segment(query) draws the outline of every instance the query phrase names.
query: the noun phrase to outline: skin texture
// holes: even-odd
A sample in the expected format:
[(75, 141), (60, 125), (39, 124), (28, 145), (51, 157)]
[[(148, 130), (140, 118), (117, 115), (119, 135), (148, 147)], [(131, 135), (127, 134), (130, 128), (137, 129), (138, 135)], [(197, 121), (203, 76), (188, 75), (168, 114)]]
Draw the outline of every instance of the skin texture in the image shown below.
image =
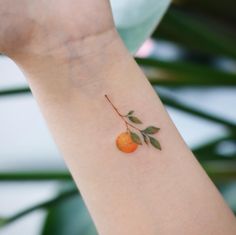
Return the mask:
[[(10, 56), (14, 58), (32, 55), (33, 54), (39, 55), (52, 54), (58, 52), (63, 48), (66, 49), (64, 45), (70, 45), (71, 49), (78, 40), (84, 49), (79, 56), (89, 53), (89, 47), (84, 47), (83, 42), (87, 38), (102, 34), (112, 29), (114, 26), (108, 1), (104, 0), (97, 1), (75, 0), (63, 1), (65, 0), (23, 0), (19, 1), (13, 0), (0, 0), (0, 15), (1, 19), (0, 30), (0, 50)], [(97, 9), (91, 13), (91, 9)], [(67, 55), (70, 57), (73, 59), (73, 55)], [(107, 12), (106, 15), (102, 13)]]
[[(186, 235), (236, 235), (236, 224), (234, 216), (217, 190), (187, 147), (169, 117), (158, 97), (146, 78), (126, 49), (114, 28), (109, 5), (107, 0), (20, 0), (0, 0), (0, 16), (2, 20), (0, 24), (0, 50), (13, 59), (20, 67), (26, 76), (35, 97), (41, 109), (54, 138), (75, 181), (80, 190), (97, 228), (100, 234), (105, 235), (157, 235)], [(126, 113), (131, 108), (138, 112), (143, 123), (150, 123), (161, 128), (159, 138), (162, 145), (162, 152), (147, 146), (140, 147), (129, 157), (117, 149), (114, 143), (114, 138), (124, 131), (124, 127), (105, 99), (103, 94), (108, 94), (122, 113)]]

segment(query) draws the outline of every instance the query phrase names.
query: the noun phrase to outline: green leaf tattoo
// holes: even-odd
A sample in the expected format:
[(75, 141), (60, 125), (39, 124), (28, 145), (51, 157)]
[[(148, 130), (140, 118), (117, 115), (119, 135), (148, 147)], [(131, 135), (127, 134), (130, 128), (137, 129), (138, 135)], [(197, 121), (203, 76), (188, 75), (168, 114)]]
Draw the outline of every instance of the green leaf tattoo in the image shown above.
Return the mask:
[(150, 144), (151, 142), (152, 146), (160, 150), (161, 150), (161, 146), (158, 140), (153, 137), (149, 136)]
[(143, 138), (145, 143), (148, 145), (148, 137), (144, 134), (142, 133)]
[(134, 110), (130, 110), (126, 115), (122, 115), (117, 108), (116, 108), (107, 95), (105, 95), (106, 100), (108, 101), (115, 111), (117, 113), (124, 123), (126, 127), (126, 131), (121, 133), (117, 138), (116, 140), (116, 144), (119, 150), (123, 152), (128, 153), (134, 152), (137, 148), (137, 146), (141, 145), (144, 143), (149, 146), (149, 142), (155, 149), (162, 150), (161, 144), (160, 143), (157, 139), (150, 135), (152, 135), (157, 134), (160, 130), (160, 128), (155, 126), (151, 125), (143, 129), (138, 128), (133, 124), (143, 124), (143, 123), (138, 117), (133, 115), (134, 114)]
[(132, 110), (128, 112), (127, 116), (129, 116), (133, 114), (135, 112)]
[(134, 142), (140, 145), (142, 145), (142, 143), (140, 137), (134, 132), (130, 132), (131, 138)]
[(140, 121), (137, 117), (133, 116), (128, 116), (128, 119), (132, 122), (138, 124), (142, 124), (141, 119)]
[(154, 126), (150, 126), (148, 127), (142, 131), (146, 134), (154, 134), (156, 133), (161, 129)]

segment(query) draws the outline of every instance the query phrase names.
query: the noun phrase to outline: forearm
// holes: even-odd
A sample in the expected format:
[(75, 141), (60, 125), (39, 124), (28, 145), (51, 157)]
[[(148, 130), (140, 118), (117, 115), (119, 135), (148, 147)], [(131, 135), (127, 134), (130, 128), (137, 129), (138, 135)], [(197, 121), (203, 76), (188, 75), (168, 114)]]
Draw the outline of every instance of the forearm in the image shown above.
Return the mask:
[[(183, 141), (153, 89), (145, 77), (114, 32), (110, 31), (106, 36), (100, 35), (98, 40), (91, 38), (83, 40), (89, 50), (81, 52), (76, 43), (70, 44), (49, 56), (33, 55), (31, 59), (22, 58), (18, 59), (18, 63), (24, 71), (29, 81), (32, 90), (43, 112), (50, 129), (58, 146), (63, 154), (65, 160), (83, 196), (100, 234), (105, 235), (128, 235), (133, 234), (137, 235), (194, 234), (234, 235), (236, 231), (236, 226), (234, 217), (209, 179)], [(106, 93), (124, 114), (133, 109), (143, 122), (142, 127), (152, 124), (161, 128), (158, 137), (162, 147), (161, 151), (146, 145), (139, 146), (135, 152), (128, 154), (122, 152), (117, 149), (115, 142), (117, 135), (127, 129), (123, 122), (105, 98)]]

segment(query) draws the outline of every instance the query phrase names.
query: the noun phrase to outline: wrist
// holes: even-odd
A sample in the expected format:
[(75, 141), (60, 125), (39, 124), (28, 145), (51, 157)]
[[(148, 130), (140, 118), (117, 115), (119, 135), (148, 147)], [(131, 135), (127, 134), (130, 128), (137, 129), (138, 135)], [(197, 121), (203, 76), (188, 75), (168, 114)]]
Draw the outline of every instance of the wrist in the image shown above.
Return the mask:
[(93, 83), (93, 81), (99, 81), (99, 80), (109, 76), (110, 72), (114, 66), (118, 66), (125, 61), (124, 58), (130, 55), (129, 54), (115, 28), (110, 28), (109, 30), (81, 38), (77, 40), (67, 40), (62, 44), (50, 49), (44, 48), (34, 48), (26, 53), (20, 54), (14, 58), (13, 58), (16, 62), (26, 73), (30, 74), (29, 79), (34, 79), (34, 77), (40, 78), (42, 80), (52, 79), (48, 77), (48, 69), (55, 68), (57, 75), (53, 79), (58, 79), (68, 80), (69, 79), (75, 82), (80, 86)]

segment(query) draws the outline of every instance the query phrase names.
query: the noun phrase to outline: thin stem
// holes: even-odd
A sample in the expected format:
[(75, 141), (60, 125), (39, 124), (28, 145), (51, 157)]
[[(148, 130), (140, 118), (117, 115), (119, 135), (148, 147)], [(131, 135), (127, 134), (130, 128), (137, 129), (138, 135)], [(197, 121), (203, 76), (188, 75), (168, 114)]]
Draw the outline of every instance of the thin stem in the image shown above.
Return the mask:
[(107, 95), (105, 93), (105, 97), (114, 109), (119, 116), (123, 119), (124, 119), (124, 117), (113, 104)]
[(34, 171), (29, 171), (27, 172), (0, 172), (0, 181), (42, 181), (54, 180), (67, 181), (71, 181), (72, 179), (70, 174), (68, 173), (70, 172), (62, 172), (58, 171), (52, 172), (42, 171), (32, 172)]
[(111, 105), (116, 112), (121, 118), (125, 123), (127, 130), (128, 131), (129, 131), (129, 127), (127, 126), (129, 126), (137, 130), (142, 133), (142, 130), (134, 126), (128, 122), (127, 122), (125, 118), (127, 115), (122, 115), (114, 105), (106, 94), (105, 93), (105, 97)]
[(125, 121), (127, 124), (128, 125), (133, 128), (141, 132), (142, 134), (142, 130), (134, 126), (125, 120)]
[(4, 224), (3, 222), (2, 226), (5, 226), (11, 223), (28, 214), (36, 210), (41, 209), (47, 209), (52, 207), (55, 206), (68, 198), (73, 197), (71, 196), (79, 195), (79, 191), (76, 189), (72, 189), (72, 190), (65, 192), (59, 195), (54, 198), (47, 201), (33, 206), (29, 208), (22, 210), (24, 211), (19, 212), (12, 216), (8, 218), (4, 219)]
[(167, 95), (161, 94), (159, 94), (160, 97), (163, 102), (163, 103), (176, 109), (181, 110), (185, 112), (189, 113), (195, 116), (198, 116), (207, 120), (223, 125), (227, 127), (233, 131), (234, 133), (236, 129), (236, 124), (230, 121), (215, 116), (211, 114), (192, 107), (186, 104), (176, 101), (176, 99), (172, 98)]
[(30, 88), (26, 86), (27, 87), (12, 88), (8, 89), (0, 90), (0, 97), (5, 96), (15, 95), (30, 94), (31, 92)]

